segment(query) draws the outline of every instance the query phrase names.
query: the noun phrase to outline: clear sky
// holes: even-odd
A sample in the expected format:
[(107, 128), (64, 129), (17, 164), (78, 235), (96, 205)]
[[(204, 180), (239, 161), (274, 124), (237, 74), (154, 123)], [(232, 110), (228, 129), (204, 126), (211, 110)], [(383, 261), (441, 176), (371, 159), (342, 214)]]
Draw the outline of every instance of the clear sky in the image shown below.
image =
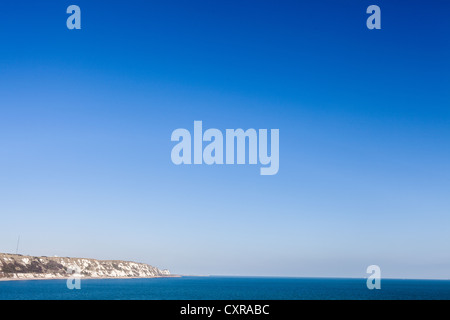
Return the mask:
[[(45, 1), (9, 1), (1, 4), (0, 15), (0, 252), (14, 252), (19, 234), (21, 254), (71, 256), (140, 261), (170, 269), (173, 273), (192, 274), (365, 277), (367, 265), (378, 264), (384, 277), (415, 278), (450, 278), (450, 26), (448, 1), (255, 1)], [(204, 128), (280, 129), (280, 169), (276, 176), (260, 176), (259, 165), (175, 166), (171, 161), (171, 132), (179, 127), (193, 131), (193, 120), (202, 120)], [(73, 3), (81, 6), (81, 30), (66, 29), (66, 8)], [(366, 8), (373, 3), (381, 6), (381, 30), (366, 29)]]

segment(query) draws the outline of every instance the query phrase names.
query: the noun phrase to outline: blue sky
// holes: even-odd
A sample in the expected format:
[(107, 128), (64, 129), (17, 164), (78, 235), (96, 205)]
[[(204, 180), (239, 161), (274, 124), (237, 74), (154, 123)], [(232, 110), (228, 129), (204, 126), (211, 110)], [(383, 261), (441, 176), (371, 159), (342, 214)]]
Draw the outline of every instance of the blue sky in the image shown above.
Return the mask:
[[(373, 1), (94, 1), (45, 1), (36, 3), (19, 1), (2, 4), (0, 17), (0, 252), (14, 252), (19, 233), (22, 254), (72, 256), (140, 261), (170, 269), (173, 273), (198, 274), (364, 277), (367, 265), (379, 264), (383, 276), (405, 278), (450, 278), (450, 59), (448, 1)], [(259, 165), (229, 166), (175, 166), (170, 159), (172, 131), (180, 127), (193, 131), (193, 120), (202, 120), (204, 128), (280, 129), (280, 170), (276, 176), (259, 176)], [(73, 3), (81, 6), (82, 30), (66, 29), (66, 8)], [(381, 6), (382, 30), (366, 29), (366, 8), (372, 4)]]

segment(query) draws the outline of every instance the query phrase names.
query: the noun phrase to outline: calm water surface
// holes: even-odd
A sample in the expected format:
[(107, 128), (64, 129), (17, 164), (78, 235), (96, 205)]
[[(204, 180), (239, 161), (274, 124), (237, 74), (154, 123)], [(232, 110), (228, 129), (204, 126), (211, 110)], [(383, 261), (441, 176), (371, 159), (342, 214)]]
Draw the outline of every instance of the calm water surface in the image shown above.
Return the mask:
[(450, 299), (450, 280), (401, 280), (385, 279), (381, 281), (381, 290), (368, 290), (366, 286), (366, 279), (299, 278), (230, 277), (182, 277), (178, 278), (128, 279), (91, 279), (81, 280), (81, 290), (68, 290), (66, 284), (66, 280), (37, 280), (15, 281), (0, 281), (0, 299), (136, 299), (155, 299), (160, 300), (173, 299), (177, 300), (190, 299), (196, 300), (209, 299), (227, 300), (232, 299), (285, 299), (289, 300), (308, 299)]

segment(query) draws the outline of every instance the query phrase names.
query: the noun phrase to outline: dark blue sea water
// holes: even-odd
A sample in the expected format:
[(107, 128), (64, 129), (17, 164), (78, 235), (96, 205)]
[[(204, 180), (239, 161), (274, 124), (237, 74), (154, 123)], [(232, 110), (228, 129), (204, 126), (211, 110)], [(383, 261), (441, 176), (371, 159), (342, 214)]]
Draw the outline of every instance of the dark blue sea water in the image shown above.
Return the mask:
[(66, 280), (37, 280), (15, 281), (0, 281), (0, 299), (136, 299), (174, 299), (178, 300), (189, 299), (197, 300), (210, 299), (226, 300), (231, 299), (285, 299), (289, 300), (304, 299), (450, 299), (450, 280), (404, 280), (382, 279), (380, 290), (369, 290), (366, 286), (366, 279), (301, 278), (271, 278), (249, 277), (182, 277), (178, 278), (128, 279), (91, 279), (81, 280), (81, 290), (69, 290), (66, 285)]

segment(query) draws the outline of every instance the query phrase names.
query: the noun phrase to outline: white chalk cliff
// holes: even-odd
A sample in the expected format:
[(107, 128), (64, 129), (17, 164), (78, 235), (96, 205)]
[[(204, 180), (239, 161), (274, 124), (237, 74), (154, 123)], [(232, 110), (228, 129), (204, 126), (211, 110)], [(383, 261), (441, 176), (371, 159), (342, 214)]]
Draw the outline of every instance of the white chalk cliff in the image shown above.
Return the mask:
[(55, 279), (72, 277), (74, 273), (82, 278), (146, 278), (170, 276), (169, 270), (162, 270), (147, 264), (117, 260), (100, 260), (84, 258), (54, 257), (39, 257), (0, 253), (0, 279)]

